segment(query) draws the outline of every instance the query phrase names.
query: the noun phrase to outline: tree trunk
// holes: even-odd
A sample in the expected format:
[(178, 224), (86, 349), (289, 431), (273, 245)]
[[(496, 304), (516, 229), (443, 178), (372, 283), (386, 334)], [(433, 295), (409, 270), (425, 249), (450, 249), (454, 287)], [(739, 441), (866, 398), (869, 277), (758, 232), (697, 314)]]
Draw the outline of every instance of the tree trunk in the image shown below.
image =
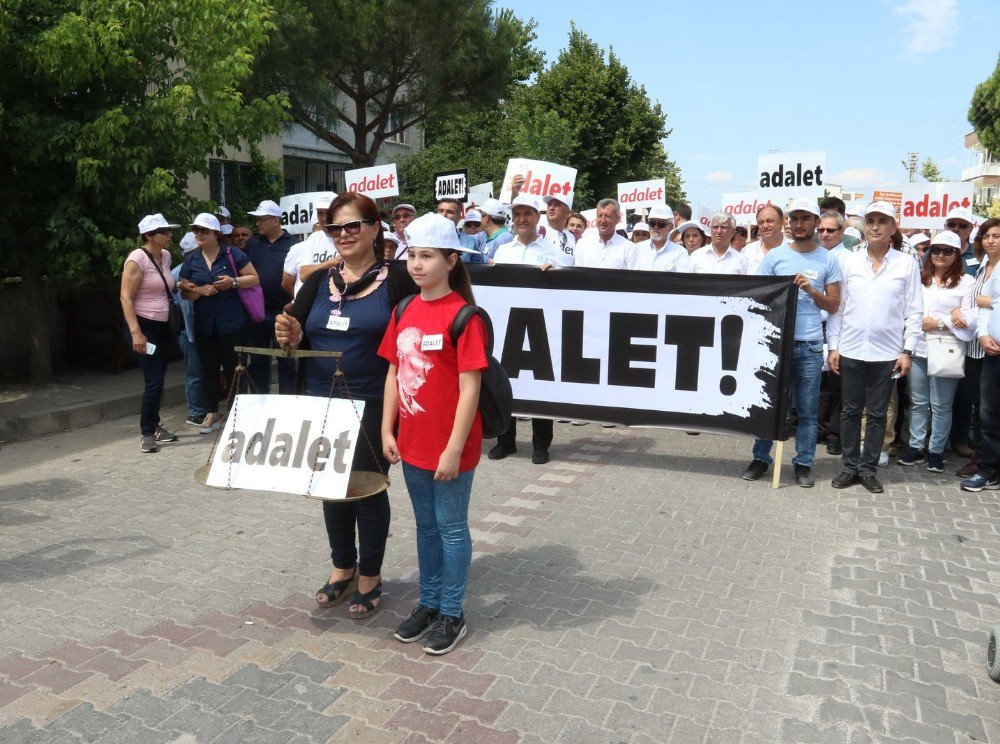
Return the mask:
[(51, 352), (48, 304), (41, 272), (34, 268), (28, 268), (22, 275), (26, 307), (25, 317), (28, 321), (26, 325), (30, 343), (30, 383), (34, 386), (43, 385), (51, 382), (53, 375)]

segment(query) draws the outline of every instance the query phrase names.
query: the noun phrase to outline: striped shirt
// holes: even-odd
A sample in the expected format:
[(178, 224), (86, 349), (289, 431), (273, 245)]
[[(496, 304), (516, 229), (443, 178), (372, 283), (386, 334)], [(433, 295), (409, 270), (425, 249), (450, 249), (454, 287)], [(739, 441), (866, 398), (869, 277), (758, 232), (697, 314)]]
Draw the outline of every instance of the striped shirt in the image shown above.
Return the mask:
[[(988, 264), (988, 256), (984, 255), (982, 262), (975, 276), (975, 287), (973, 295), (974, 300), (983, 294), (983, 288), (986, 281), (987, 268)], [(986, 355), (979, 342), (979, 332), (972, 341), (967, 343), (966, 356), (975, 359), (981, 359)]]

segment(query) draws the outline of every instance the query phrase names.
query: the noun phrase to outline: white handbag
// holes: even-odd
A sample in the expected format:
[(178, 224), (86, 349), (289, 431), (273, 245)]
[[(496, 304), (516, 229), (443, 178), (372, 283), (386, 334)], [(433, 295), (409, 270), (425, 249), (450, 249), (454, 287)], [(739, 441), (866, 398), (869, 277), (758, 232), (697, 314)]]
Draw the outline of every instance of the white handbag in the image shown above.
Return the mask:
[(944, 335), (926, 335), (928, 373), (930, 377), (959, 378), (965, 377), (964, 368), (966, 346), (966, 342), (962, 341), (950, 334)]

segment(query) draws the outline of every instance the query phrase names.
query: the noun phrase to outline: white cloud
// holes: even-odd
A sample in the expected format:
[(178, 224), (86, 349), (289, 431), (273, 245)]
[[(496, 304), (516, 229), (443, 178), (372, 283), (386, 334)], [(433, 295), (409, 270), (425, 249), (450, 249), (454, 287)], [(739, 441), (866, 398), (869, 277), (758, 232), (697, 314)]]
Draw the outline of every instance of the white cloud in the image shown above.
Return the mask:
[(904, 32), (905, 36), (904, 49), (909, 55), (918, 56), (938, 51), (951, 46), (957, 33), (958, 25), (957, 0), (907, 0), (904, 4), (893, 6), (893, 12), (909, 20)]
[(708, 182), (714, 184), (728, 184), (732, 182), (732, 174), (727, 171), (718, 171), (707, 174), (705, 177)]
[(877, 188), (885, 186), (895, 185), (902, 180), (905, 174), (901, 174), (900, 178), (894, 178), (883, 169), (859, 167), (861, 168), (851, 168), (829, 176), (829, 182), (845, 187), (864, 188)]

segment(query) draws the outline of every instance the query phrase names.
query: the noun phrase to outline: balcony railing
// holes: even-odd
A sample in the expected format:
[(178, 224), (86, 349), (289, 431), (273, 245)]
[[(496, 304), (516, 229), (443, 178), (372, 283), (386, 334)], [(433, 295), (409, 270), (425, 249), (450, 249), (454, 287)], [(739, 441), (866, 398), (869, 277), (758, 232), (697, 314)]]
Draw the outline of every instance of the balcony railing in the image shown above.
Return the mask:
[(991, 176), (1000, 177), (1000, 163), (990, 162), (988, 163), (981, 163), (969, 168), (962, 169), (962, 181), (971, 181), (978, 178)]

